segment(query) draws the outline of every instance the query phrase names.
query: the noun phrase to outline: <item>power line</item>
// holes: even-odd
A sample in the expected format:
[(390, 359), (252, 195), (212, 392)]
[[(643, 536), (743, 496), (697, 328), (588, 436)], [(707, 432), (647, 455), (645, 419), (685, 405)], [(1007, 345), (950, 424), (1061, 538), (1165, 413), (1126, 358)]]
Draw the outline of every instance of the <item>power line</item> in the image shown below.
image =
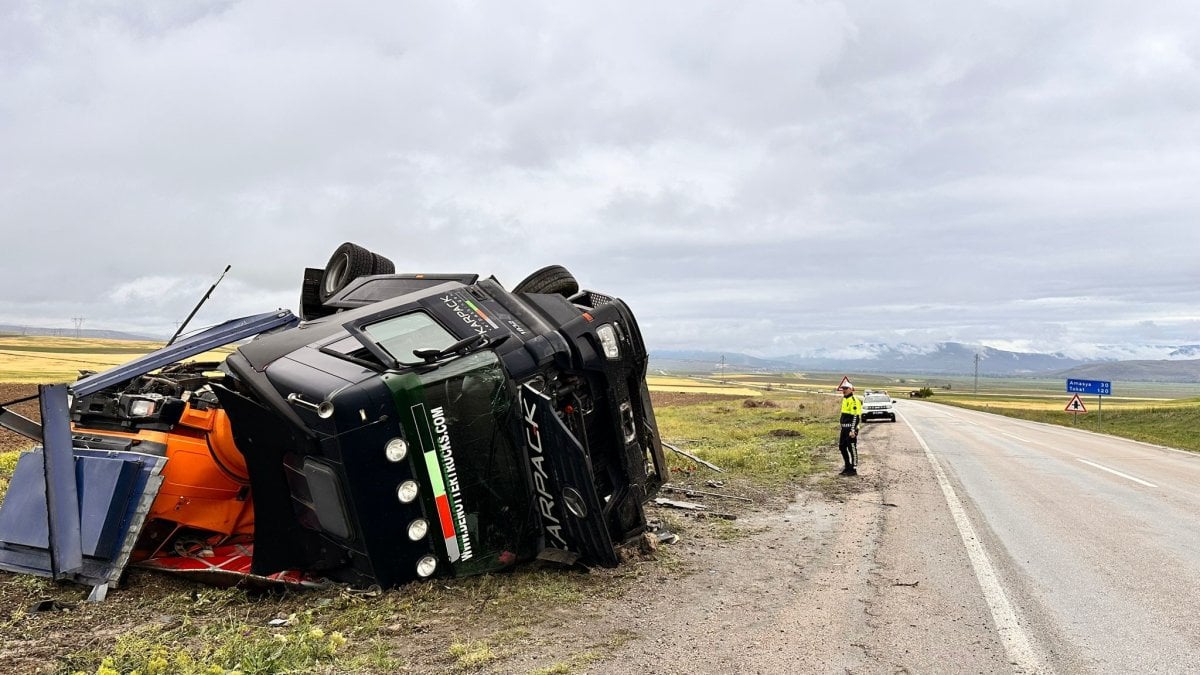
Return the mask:
[(86, 317), (73, 317), (72, 320), (74, 322), (75, 330), (75, 337), (80, 339), (81, 335), (81, 328)]

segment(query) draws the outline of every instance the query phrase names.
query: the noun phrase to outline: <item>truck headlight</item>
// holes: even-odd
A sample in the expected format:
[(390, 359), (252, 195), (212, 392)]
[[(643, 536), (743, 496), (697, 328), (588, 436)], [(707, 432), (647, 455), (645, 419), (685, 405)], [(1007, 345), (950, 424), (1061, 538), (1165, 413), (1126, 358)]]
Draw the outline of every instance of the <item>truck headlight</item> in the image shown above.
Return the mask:
[(426, 555), (417, 562), (416, 569), (418, 575), (423, 578), (428, 577), (433, 574), (437, 566), (437, 559), (431, 555)]
[(403, 438), (393, 438), (387, 442), (385, 449), (385, 453), (388, 460), (392, 462), (400, 462), (404, 460), (408, 451), (408, 444)]
[(155, 402), (148, 400), (136, 400), (131, 402), (130, 407), (130, 415), (134, 417), (144, 417), (153, 414), (155, 407)]
[(428, 532), (428, 524), (426, 520), (418, 518), (410, 523), (407, 529), (407, 534), (410, 540), (415, 541), (419, 541), (425, 538)]
[(610, 324), (604, 324), (597, 328), (596, 333), (602, 345), (605, 356), (609, 359), (618, 359), (620, 355), (618, 339), (614, 327)]
[(400, 502), (405, 504), (410, 503), (416, 498), (419, 492), (419, 486), (415, 481), (407, 480), (400, 484), (397, 489), (397, 496)]

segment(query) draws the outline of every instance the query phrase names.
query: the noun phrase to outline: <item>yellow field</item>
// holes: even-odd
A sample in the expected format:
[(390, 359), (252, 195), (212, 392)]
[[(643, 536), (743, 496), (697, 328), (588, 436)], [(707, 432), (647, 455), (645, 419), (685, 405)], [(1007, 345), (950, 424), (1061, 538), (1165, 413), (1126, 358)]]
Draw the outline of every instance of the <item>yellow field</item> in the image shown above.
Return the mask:
[(647, 383), (650, 391), (677, 393), (695, 393), (724, 394), (736, 396), (759, 396), (763, 394), (762, 390), (742, 386), (723, 384), (706, 380), (700, 380), (688, 378), (663, 376), (647, 376)]
[[(959, 395), (947, 395), (939, 393), (934, 397), (939, 401), (1006, 410), (1063, 411), (1071, 399), (1070, 393), (1052, 397), (1015, 396)], [(1105, 396), (1102, 405), (1104, 410), (1140, 410), (1145, 409), (1188, 408), (1196, 406), (1195, 400), (1181, 399), (1127, 398)], [(1089, 413), (1096, 412), (1099, 408), (1096, 396), (1081, 395), (1081, 400)]]
[[(0, 336), (0, 382), (50, 383), (75, 381), (80, 370), (104, 370), (127, 362), (161, 347), (163, 343), (144, 341), (131, 341), (106, 339), (33, 336)], [(193, 358), (199, 361), (221, 360), (231, 352), (232, 348), (220, 348)]]

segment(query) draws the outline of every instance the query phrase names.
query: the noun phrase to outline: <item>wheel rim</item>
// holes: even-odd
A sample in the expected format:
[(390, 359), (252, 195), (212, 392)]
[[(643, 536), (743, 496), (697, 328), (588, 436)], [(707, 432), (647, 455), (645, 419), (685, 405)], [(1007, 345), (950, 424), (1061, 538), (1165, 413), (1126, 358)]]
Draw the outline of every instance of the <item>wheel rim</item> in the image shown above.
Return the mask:
[(329, 266), (325, 275), (324, 289), (327, 294), (332, 294), (338, 291), (343, 284), (350, 263), (348, 254), (342, 254)]

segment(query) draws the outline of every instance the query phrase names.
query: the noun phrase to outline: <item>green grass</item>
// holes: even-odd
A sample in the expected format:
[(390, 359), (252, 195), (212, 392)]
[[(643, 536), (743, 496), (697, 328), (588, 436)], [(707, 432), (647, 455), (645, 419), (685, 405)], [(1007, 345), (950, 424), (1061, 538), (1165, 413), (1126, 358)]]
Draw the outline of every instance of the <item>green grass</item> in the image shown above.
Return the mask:
[[(832, 397), (803, 396), (772, 400), (779, 407), (746, 407), (739, 401), (701, 403), (694, 405), (668, 406), (656, 409), (657, 422), (663, 439), (722, 468), (727, 472), (769, 484), (777, 484), (808, 476), (820, 468), (820, 458), (836, 441), (836, 401)], [(672, 470), (687, 473), (696, 469), (696, 463), (668, 450), (668, 463)]]
[[(1021, 419), (1084, 429), (1154, 444), (1200, 452), (1200, 401), (1180, 402), (1173, 401), (1147, 407), (1104, 408), (1102, 415), (1093, 405), (1094, 399), (1086, 401), (1090, 411), (1073, 420), (1074, 415), (1062, 411), (990, 406), (982, 402), (939, 399), (935, 397), (933, 401), (949, 405), (998, 414)], [(1063, 408), (1068, 397), (1063, 396)]]
[(0, 452), (0, 498), (6, 493), (10, 480), (22, 451), (8, 451), (6, 452)]

